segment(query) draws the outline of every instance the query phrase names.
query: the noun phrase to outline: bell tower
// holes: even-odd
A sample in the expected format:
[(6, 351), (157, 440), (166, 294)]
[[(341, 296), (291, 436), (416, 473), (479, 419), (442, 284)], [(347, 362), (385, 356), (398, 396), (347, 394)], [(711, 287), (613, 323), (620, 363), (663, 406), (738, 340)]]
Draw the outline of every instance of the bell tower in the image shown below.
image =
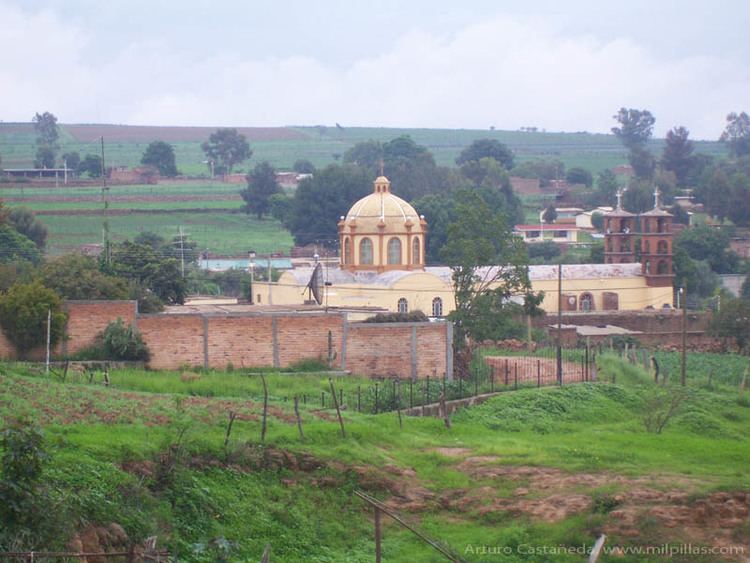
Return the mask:
[(659, 198), (660, 192), (657, 187), (654, 192), (654, 208), (640, 215), (641, 227), (641, 256), (642, 272), (649, 287), (663, 287), (672, 286), (674, 277), (673, 266), (673, 237), (671, 228), (673, 216), (661, 207)]
[(611, 212), (604, 214), (605, 244), (604, 252), (605, 258), (605, 263), (609, 264), (630, 263), (635, 262), (635, 222), (636, 216), (628, 212), (622, 208), (622, 192), (620, 189), (617, 194), (617, 207)]

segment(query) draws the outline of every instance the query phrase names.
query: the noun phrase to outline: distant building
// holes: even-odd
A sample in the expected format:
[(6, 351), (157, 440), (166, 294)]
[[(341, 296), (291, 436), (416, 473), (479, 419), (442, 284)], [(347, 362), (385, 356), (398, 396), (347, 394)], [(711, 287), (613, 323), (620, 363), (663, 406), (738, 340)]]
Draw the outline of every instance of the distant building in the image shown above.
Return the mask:
[[(294, 268), (283, 273), (277, 283), (256, 282), (253, 291), (255, 304), (300, 305), (308, 298), (308, 284), (316, 285), (325, 305), (332, 307), (373, 307), (402, 312), (420, 310), (432, 317), (443, 317), (455, 309), (451, 268), (444, 266), (427, 266), (424, 262), (425, 238), (428, 234), (427, 220), (410, 205), (390, 192), (390, 181), (380, 176), (375, 182), (373, 192), (355, 203), (339, 223), (341, 253), (338, 266), (327, 266), (314, 275), (314, 267)], [(562, 308), (566, 311), (635, 310), (647, 308), (671, 307), (673, 299), (671, 283), (671, 241), (667, 243), (669, 253), (661, 254), (660, 240), (669, 240), (669, 234), (656, 229), (644, 237), (654, 245), (655, 254), (645, 253), (654, 263), (654, 270), (634, 260), (635, 216), (622, 210), (618, 202), (618, 209), (612, 211), (609, 228), (618, 232), (605, 237), (613, 250), (616, 238), (628, 241), (621, 251), (610, 250), (606, 264), (562, 265)], [(533, 265), (528, 268), (533, 291), (543, 291), (545, 295), (541, 307), (548, 312), (556, 312), (558, 304), (557, 282), (560, 269), (557, 265)], [(522, 236), (542, 236), (542, 225), (519, 225), (515, 231)], [(570, 243), (580, 229), (569, 225), (558, 238)], [(669, 274), (660, 274), (659, 260), (667, 260)], [(479, 269), (478, 276), (490, 275), (497, 265)], [(660, 211), (652, 216), (655, 223), (671, 214)], [(626, 233), (622, 232), (624, 217), (634, 221)], [(554, 224), (543, 228), (554, 238), (556, 228)]]
[(563, 224), (554, 223), (550, 224), (524, 225), (516, 225), (514, 228), (514, 233), (519, 236), (527, 243), (536, 243), (548, 241), (559, 243), (574, 244), (578, 243), (578, 233), (582, 230), (573, 224)]

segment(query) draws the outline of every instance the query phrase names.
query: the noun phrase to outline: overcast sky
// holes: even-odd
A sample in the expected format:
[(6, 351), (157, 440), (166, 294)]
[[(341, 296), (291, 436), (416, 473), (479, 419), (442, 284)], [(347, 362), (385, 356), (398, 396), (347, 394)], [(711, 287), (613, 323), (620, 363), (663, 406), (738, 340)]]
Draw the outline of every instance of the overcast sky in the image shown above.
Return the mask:
[(63, 123), (267, 126), (331, 124), (377, 126), (519, 129), (527, 125), (554, 131), (609, 132), (613, 115), (620, 106), (650, 109), (656, 118), (656, 132), (660, 137), (672, 126), (684, 124), (695, 138), (717, 139), (728, 111), (750, 110), (750, 3), (746, 0), (551, 1), (447, 0), (273, 0), (265, 1), (183, 0), (170, 2), (154, 0), (0, 0), (0, 121), (28, 121), (36, 111), (53, 111)]

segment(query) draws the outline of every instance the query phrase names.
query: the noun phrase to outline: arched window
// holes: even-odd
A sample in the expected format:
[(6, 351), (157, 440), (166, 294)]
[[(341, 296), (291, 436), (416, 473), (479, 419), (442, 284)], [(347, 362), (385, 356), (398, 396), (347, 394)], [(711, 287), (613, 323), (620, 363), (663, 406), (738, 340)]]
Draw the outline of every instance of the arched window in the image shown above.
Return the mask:
[(420, 241), (419, 237), (414, 237), (412, 244), (412, 264), (417, 265), (421, 264), (421, 248)]
[(359, 263), (363, 265), (369, 265), (373, 264), (373, 245), (371, 239), (367, 238), (363, 238), (360, 242), (359, 249)]
[(441, 297), (435, 297), (432, 301), (432, 317), (443, 317), (443, 305)]
[(647, 219), (644, 219), (643, 222), (643, 229), (644, 233), (650, 233), (651, 231), (651, 221)]
[(651, 264), (650, 260), (646, 260), (645, 265), (645, 272), (646, 274), (650, 274), (651, 272)]
[(664, 260), (662, 260), (658, 262), (657, 267), (657, 274), (660, 275), (664, 275), (669, 274), (669, 270), (668, 263)]
[(645, 250), (644, 254), (650, 254), (650, 241), (648, 240), (646, 240), (644, 246), (645, 246), (644, 250)]
[(402, 255), (401, 248), (401, 242), (398, 238), (393, 238), (389, 239), (387, 249), (388, 250), (387, 263), (390, 265), (398, 265), (402, 263), (401, 256)]
[(584, 293), (580, 295), (579, 303), (579, 307), (581, 311), (590, 311), (594, 310), (594, 301), (593, 296), (589, 293)]
[(660, 254), (667, 254), (668, 252), (668, 245), (666, 241), (662, 240), (661, 239), (658, 243), (657, 248), (657, 253)]
[(344, 241), (344, 264), (346, 265), (351, 264), (351, 239), (347, 237)]
[(657, 228), (659, 233), (664, 233), (665, 231), (665, 222), (663, 218), (659, 218), (657, 221)]
[(397, 311), (400, 313), (407, 313), (408, 311), (408, 303), (406, 299), (401, 297), (398, 301), (397, 306)]

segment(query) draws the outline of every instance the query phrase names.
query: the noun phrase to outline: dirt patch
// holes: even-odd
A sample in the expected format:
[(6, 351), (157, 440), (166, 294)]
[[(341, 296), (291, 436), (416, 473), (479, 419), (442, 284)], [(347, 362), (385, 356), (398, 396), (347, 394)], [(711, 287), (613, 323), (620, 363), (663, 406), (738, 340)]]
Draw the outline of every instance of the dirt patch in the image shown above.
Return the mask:
[(438, 447), (431, 450), (444, 456), (451, 458), (464, 458), (472, 451), (467, 448), (454, 447)]

